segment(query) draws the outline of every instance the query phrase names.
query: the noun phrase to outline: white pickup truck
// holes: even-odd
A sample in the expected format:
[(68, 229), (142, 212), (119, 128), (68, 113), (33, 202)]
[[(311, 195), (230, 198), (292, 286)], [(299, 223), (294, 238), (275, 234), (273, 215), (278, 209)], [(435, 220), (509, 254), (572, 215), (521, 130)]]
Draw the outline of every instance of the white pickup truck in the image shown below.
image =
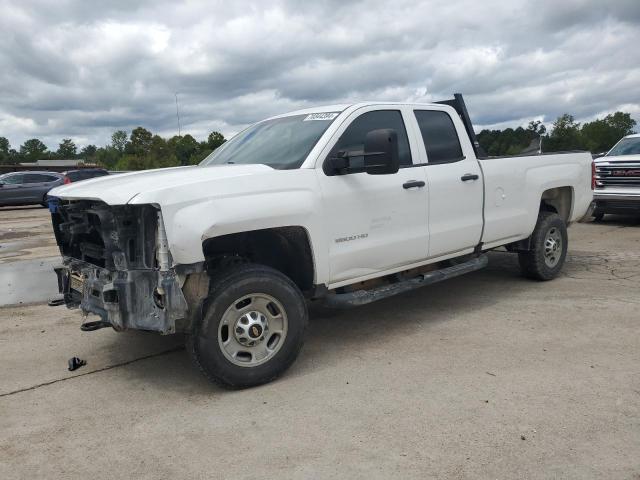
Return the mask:
[(592, 199), (591, 156), (587, 153), (552, 154), (482, 159), (461, 95), (452, 100), (430, 104), (364, 103), (307, 109), (269, 118), (242, 131), (197, 166), (144, 171), (100, 178), (56, 188), (50, 206), (55, 234), (64, 262), (56, 271), (60, 290), (68, 307), (79, 307), (86, 314), (97, 314), (101, 320), (83, 323), (84, 331), (105, 327), (186, 334), (188, 352), (207, 378), (227, 387), (248, 387), (273, 380), (293, 363), (303, 345), (310, 301), (338, 308), (363, 304), (481, 268), (487, 263), (486, 251), (501, 247), (518, 254), (524, 275), (546, 281), (560, 273), (567, 251), (567, 225), (585, 216)]
[(596, 220), (601, 220), (607, 213), (640, 216), (640, 134), (632, 134), (622, 138), (607, 154), (595, 160), (594, 165), (594, 192), (595, 208), (593, 214)]

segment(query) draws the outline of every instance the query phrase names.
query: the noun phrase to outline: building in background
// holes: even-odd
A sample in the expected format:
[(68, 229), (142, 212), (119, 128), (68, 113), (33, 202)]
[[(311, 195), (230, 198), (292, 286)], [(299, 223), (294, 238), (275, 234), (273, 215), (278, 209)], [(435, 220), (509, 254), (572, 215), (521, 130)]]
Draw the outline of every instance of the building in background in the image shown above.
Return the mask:
[(18, 165), (22, 166), (35, 168), (60, 167), (80, 167), (85, 165), (85, 159), (57, 159), (55, 160), (38, 160), (35, 162), (23, 162)]

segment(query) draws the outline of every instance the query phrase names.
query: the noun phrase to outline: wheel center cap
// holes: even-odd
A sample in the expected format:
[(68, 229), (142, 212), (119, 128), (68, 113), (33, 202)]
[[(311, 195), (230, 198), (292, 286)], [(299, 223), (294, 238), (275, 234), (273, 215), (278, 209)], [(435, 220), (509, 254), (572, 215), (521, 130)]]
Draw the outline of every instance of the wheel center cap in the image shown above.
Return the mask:
[(234, 331), (235, 337), (240, 344), (247, 346), (254, 346), (260, 341), (264, 340), (264, 335), (268, 328), (268, 323), (265, 315), (258, 311), (251, 311), (253, 312), (248, 312), (239, 317), (235, 324)]
[(248, 328), (248, 333), (251, 338), (255, 339), (260, 337), (262, 333), (263, 330), (260, 324), (255, 324)]

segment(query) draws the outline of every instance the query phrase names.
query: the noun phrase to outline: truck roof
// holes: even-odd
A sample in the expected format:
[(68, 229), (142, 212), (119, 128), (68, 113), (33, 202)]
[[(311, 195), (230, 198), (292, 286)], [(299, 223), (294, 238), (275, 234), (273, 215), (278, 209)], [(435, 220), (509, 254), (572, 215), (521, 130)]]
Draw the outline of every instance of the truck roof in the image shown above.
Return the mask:
[(440, 107), (443, 105), (436, 103), (402, 102), (377, 101), (368, 101), (362, 102), (344, 104), (322, 105), (288, 112), (270, 117), (271, 118), (277, 118), (287, 116), (315, 113), (336, 112), (341, 112), (351, 107), (365, 107), (375, 105), (412, 105), (419, 106)]
[(295, 111), (272, 117), (267, 120), (295, 115), (336, 112), (343, 112), (348, 109), (356, 110), (363, 107), (379, 105), (399, 105), (415, 107), (435, 107), (436, 109), (444, 107), (453, 109), (460, 117), (478, 158), (485, 158), (486, 154), (480, 145), (476, 137), (462, 94), (456, 92), (453, 99), (433, 102), (429, 103), (407, 102), (390, 102), (386, 101), (380, 102), (364, 102), (349, 104), (342, 104), (313, 107)]

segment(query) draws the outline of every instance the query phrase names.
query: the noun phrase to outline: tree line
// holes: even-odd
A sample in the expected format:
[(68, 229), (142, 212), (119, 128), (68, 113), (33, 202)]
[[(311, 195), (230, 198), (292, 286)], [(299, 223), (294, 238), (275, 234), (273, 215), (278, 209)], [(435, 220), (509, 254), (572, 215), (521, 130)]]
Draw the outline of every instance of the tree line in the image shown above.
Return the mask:
[[(88, 145), (79, 150), (71, 139), (63, 139), (56, 151), (50, 151), (42, 141), (36, 138), (27, 140), (16, 150), (11, 147), (7, 138), (0, 136), (0, 164), (13, 164), (44, 159), (82, 159), (87, 162), (97, 164), (111, 170), (135, 170), (197, 164), (227, 140), (220, 132), (212, 131), (204, 141), (197, 141), (192, 135), (174, 136), (166, 140), (142, 127), (136, 127), (130, 134), (123, 130), (117, 130), (112, 134), (110, 144), (100, 147)], [(595, 153), (607, 152), (620, 138), (633, 132), (636, 122), (630, 114), (618, 111), (603, 118), (580, 124), (568, 113), (557, 118), (549, 133), (540, 121), (530, 121), (527, 127), (507, 128), (503, 130), (482, 130), (476, 138), (489, 156), (516, 155), (542, 139), (542, 152), (577, 150), (586, 150)]]
[(71, 139), (63, 139), (55, 152), (50, 150), (42, 141), (36, 138), (26, 140), (17, 150), (12, 148), (7, 138), (0, 136), (0, 164), (14, 164), (45, 159), (81, 159), (88, 163), (96, 164), (111, 170), (137, 170), (197, 164), (227, 140), (220, 132), (214, 131), (209, 134), (206, 140), (198, 142), (191, 134), (176, 136), (166, 139), (142, 127), (136, 127), (130, 134), (123, 130), (117, 130), (111, 136), (111, 143), (102, 147), (88, 145), (79, 149)]
[(520, 127), (501, 130), (494, 130), (484, 129), (477, 136), (478, 141), (488, 155), (492, 156), (509, 155), (515, 155), (528, 148), (531, 144), (538, 145), (541, 140), (542, 152), (578, 150), (585, 150), (594, 153), (602, 153), (607, 151), (623, 136), (633, 133), (636, 122), (629, 113), (618, 111), (603, 118), (581, 124), (575, 121), (574, 117), (569, 114), (564, 114), (557, 118), (549, 133), (540, 121), (531, 121), (526, 128)]

